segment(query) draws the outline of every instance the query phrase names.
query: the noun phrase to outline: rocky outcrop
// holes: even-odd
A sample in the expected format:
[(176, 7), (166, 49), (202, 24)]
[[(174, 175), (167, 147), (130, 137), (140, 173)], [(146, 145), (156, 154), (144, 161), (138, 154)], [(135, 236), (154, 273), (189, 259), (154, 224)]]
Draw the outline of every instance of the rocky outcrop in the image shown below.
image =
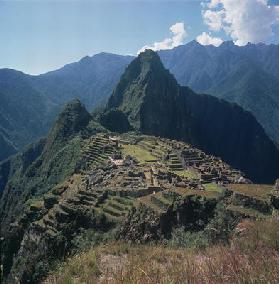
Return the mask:
[(151, 241), (157, 241), (170, 238), (173, 228), (182, 226), (189, 231), (198, 231), (203, 230), (208, 223), (214, 216), (214, 212), (217, 202), (215, 199), (207, 199), (200, 196), (192, 195), (180, 200), (178, 200), (164, 212), (161, 214), (144, 205), (132, 210), (121, 227), (120, 238), (129, 241), (140, 243)]

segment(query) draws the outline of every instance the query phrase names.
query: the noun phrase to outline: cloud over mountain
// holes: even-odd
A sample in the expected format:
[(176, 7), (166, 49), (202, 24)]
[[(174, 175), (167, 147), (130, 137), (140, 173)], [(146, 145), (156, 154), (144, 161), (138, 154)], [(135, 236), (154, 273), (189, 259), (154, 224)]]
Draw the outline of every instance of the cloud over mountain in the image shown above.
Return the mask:
[(269, 5), (267, 0), (211, 0), (203, 3), (204, 10), (202, 12), (204, 21), (212, 31), (219, 31), (224, 30), (234, 40), (237, 45), (244, 45), (249, 42), (256, 43), (267, 40), (273, 34), (272, 26), (279, 22), (279, 6)]
[(169, 28), (172, 34), (172, 37), (165, 38), (164, 40), (157, 42), (155, 42), (151, 45), (146, 45), (144, 46), (137, 52), (138, 54), (142, 52), (147, 49), (151, 49), (155, 51), (162, 50), (171, 49), (182, 44), (187, 35), (187, 32), (185, 28), (184, 23), (180, 22), (173, 24), (170, 28)]
[(197, 36), (196, 40), (198, 40), (196, 41), (203, 45), (213, 45), (217, 47), (221, 44), (222, 44), (223, 40), (220, 38), (211, 36), (211, 34), (209, 33), (203, 32), (201, 35)]

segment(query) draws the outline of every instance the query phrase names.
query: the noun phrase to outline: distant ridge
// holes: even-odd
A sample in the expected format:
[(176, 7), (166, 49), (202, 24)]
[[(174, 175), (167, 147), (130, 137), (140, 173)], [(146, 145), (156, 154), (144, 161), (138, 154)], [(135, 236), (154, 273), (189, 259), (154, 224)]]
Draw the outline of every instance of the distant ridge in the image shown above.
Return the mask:
[(60, 104), (64, 104), (69, 101), (75, 98), (79, 98), (86, 106), (90, 110), (99, 105), (105, 102), (125, 68), (133, 58), (129, 56), (124, 56), (102, 52), (91, 57), (87, 56), (83, 57), (80, 61), (68, 64), (61, 68), (33, 78), (33, 85), (38, 91), (46, 93), (51, 99)]
[(279, 45), (271, 44), (270, 45), (261, 43), (257, 44), (253, 44), (249, 43), (245, 46), (237, 46), (231, 41), (224, 42), (218, 47), (211, 45), (205, 46), (201, 45), (195, 41), (182, 45), (171, 50), (163, 50), (158, 53), (164, 65), (175, 77), (180, 85), (188, 86), (198, 93), (207, 93), (230, 102), (236, 103), (252, 113), (263, 127), (269, 136), (275, 141), (279, 142), (279, 71), (278, 67), (279, 61)]
[[(69, 64), (58, 70), (49, 72), (38, 76), (32, 76), (10, 69), (0, 69), (0, 135), (3, 139), (1, 139), (0, 156), (0, 161), (6, 158), (11, 154), (21, 150), (28, 144), (37, 140), (46, 135), (54, 121), (54, 118), (65, 104), (73, 99), (78, 98), (84, 103), (89, 110), (105, 103), (128, 63), (133, 59), (129, 56), (124, 56), (105, 53), (101, 53), (90, 57), (88, 56), (83, 58), (78, 62)], [(4, 148), (4, 141), (9, 141), (13, 144), (11, 149), (6, 143)]]

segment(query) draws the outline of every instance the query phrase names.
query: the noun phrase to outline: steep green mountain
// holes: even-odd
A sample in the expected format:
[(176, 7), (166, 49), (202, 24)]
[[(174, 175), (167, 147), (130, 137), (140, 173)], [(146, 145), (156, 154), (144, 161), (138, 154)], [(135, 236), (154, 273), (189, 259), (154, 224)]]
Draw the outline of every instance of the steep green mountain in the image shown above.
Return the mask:
[(91, 57), (86, 57), (75, 63), (69, 64), (58, 70), (37, 76), (30, 76), (14, 70), (6, 69), (0, 70), (0, 142), (2, 147), (0, 147), (0, 161), (17, 151), (22, 150), (24, 146), (39, 139), (47, 134), (53, 122), (55, 117), (64, 104), (73, 99), (78, 98), (91, 110), (98, 105), (104, 103), (112, 91), (118, 81), (126, 66), (130, 62), (131, 57), (105, 53), (101, 53)]
[[(18, 250), (29, 221), (37, 216), (36, 210), (41, 207), (43, 195), (53, 189), (80, 169), (82, 141), (84, 136), (88, 135), (88, 133), (83, 133), (89, 123), (91, 117), (80, 101), (76, 100), (68, 104), (60, 114), (47, 138), (29, 146), (20, 154), (11, 157), (0, 164), (0, 209), (1, 233), (5, 231), (5, 243), (3, 248), (4, 254), (5, 271), (10, 269), (13, 261), (13, 256)], [(28, 207), (31, 206), (31, 212), (23, 214)], [(19, 217), (22, 222), (20, 226), (16, 226)], [(14, 228), (9, 232), (8, 227)], [(90, 126), (85, 130), (89, 132)]]
[(231, 102), (235, 102), (245, 109), (251, 112), (273, 140), (279, 141), (279, 76), (278, 69), (279, 45), (251, 44), (241, 47), (233, 44), (233, 42), (224, 42), (220, 47), (208, 46), (203, 46), (194, 41), (185, 45), (169, 50), (159, 52), (160, 57), (165, 66), (176, 78), (179, 84), (190, 87), (197, 92), (207, 93)]
[(27, 199), (35, 195), (40, 195), (50, 189), (53, 185), (58, 183), (74, 172), (76, 166), (78, 162), (80, 147), (80, 132), (88, 124), (91, 117), (80, 101), (74, 100), (66, 106), (57, 119), (47, 138), (35, 143), (31, 145), (21, 154), (14, 156), (0, 164), (1, 180), (2, 182), (0, 192), (8, 185), (10, 189), (3, 192), (3, 200), (7, 201), (1, 204), (4, 214), (14, 215), (8, 211), (20, 213), (23, 203), (14, 203), (10, 197), (4, 195), (10, 195), (12, 196), (21, 195), (23, 199)]
[[(139, 55), (126, 69), (108, 102), (106, 115), (109, 116), (112, 111), (118, 110), (125, 114), (130, 124), (133, 128), (146, 134), (186, 141), (207, 152), (220, 157), (234, 167), (241, 169), (253, 180), (263, 182), (273, 182), (278, 175), (279, 153), (275, 146), (265, 133), (263, 129), (252, 115), (235, 104), (231, 104), (208, 95), (198, 95), (188, 88), (179, 86), (173, 76), (163, 66), (158, 55), (150, 50)], [(118, 127), (116, 119), (114, 127)]]

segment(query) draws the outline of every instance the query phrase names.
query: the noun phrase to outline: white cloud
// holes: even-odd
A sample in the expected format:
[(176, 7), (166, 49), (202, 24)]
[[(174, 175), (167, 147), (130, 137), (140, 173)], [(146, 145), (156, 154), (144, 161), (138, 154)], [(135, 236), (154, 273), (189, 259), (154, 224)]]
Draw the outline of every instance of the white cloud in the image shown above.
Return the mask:
[(272, 35), (272, 25), (276, 23), (279, 19), (279, 6), (269, 6), (267, 0), (210, 0), (203, 3), (203, 7), (206, 7), (202, 13), (204, 21), (212, 31), (217, 31), (224, 30), (229, 35), (230, 35), (237, 45), (244, 45), (249, 42), (256, 43), (264, 41)]
[(151, 49), (155, 51), (167, 49), (171, 49), (182, 44), (187, 35), (187, 33), (185, 29), (184, 25), (185, 24), (180, 22), (175, 24), (170, 27), (170, 30), (172, 34), (172, 37), (167, 38), (159, 42), (155, 42), (151, 45), (147, 45), (142, 47), (137, 53), (138, 55), (141, 51), (142, 52), (147, 49)]
[(196, 38), (197, 42), (198, 42), (203, 45), (209, 45), (220, 46), (218, 45), (222, 44), (223, 40), (222, 39), (217, 37), (213, 37), (209, 34), (205, 32), (204, 32)]
[(202, 14), (204, 21), (209, 27), (211, 30), (215, 31), (219, 31), (222, 27), (223, 23), (223, 19), (224, 13), (222, 10), (219, 11), (205, 10)]
[(221, 2), (221, 0), (211, 0), (209, 4), (208, 2), (208, 7), (210, 8), (214, 8), (218, 6)]

